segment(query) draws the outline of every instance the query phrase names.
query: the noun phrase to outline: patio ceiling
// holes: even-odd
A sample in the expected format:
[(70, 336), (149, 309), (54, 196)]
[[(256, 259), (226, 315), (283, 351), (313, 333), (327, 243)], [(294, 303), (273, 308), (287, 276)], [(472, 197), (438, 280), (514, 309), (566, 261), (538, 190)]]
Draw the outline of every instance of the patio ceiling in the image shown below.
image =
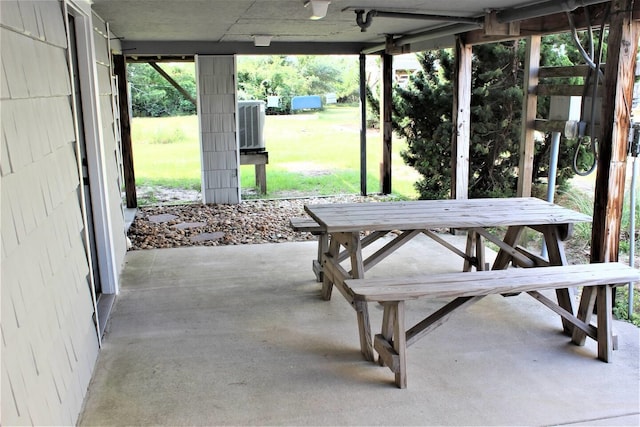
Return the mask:
[[(332, 0), (325, 18), (318, 20), (310, 20), (310, 8), (304, 6), (305, 0), (93, 0), (93, 8), (100, 17), (109, 23), (112, 32), (121, 38), (123, 50), (129, 55), (192, 55), (196, 53), (283, 53), (319, 54), (326, 53), (358, 53), (364, 50), (383, 46), (387, 35), (391, 35), (396, 39), (411, 42), (410, 49), (414, 51), (451, 43), (453, 33), (480, 28), (487, 12), (496, 11), (500, 21), (513, 20), (514, 12), (518, 14), (517, 20), (560, 13), (564, 17), (564, 10), (571, 10), (583, 5), (603, 3), (605, 0), (449, 0), (445, 2), (436, 0)], [(267, 35), (272, 37), (271, 47), (254, 47), (254, 35)], [(366, 21), (368, 11), (373, 11), (369, 27), (357, 25), (355, 10), (362, 10), (361, 20)], [(401, 17), (400, 13), (428, 15), (416, 19)], [(426, 33), (432, 36), (412, 41), (407, 38)], [(460, 18), (475, 18), (479, 24), (460, 22)], [(451, 17), (451, 21), (438, 19), (433, 16)], [(389, 11), (394, 16), (380, 16)]]

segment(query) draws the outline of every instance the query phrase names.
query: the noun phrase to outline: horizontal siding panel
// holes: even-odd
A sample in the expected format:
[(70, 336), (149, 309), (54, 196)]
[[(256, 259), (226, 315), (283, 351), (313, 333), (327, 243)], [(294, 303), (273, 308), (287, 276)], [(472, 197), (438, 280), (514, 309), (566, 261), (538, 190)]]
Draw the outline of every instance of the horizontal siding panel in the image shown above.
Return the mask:
[(208, 114), (204, 115), (203, 119), (209, 121), (209, 132), (220, 133), (231, 133), (235, 132), (235, 114)]
[(29, 189), (28, 196), (30, 203), (30, 207), (34, 217), (37, 226), (41, 225), (47, 217), (47, 209), (44, 200), (41, 196), (41, 192), (40, 192), (42, 177), (40, 174), (40, 169), (37, 164), (31, 164), (21, 175), (23, 180)]
[(67, 43), (65, 26), (62, 17), (63, 13), (62, 8), (62, 3), (58, 1), (42, 1), (37, 5), (43, 26), (43, 34), (46, 41), (59, 47), (66, 49)]
[(41, 56), (45, 49), (58, 49), (45, 44), (31, 38), (22, 37), (21, 50), (20, 54), (21, 58), (22, 68), (26, 78), (29, 96), (30, 98), (49, 96), (50, 92), (48, 83), (49, 79), (47, 75), (49, 71), (47, 67), (43, 67), (41, 63)]
[(202, 93), (205, 95), (234, 94), (235, 90), (235, 83), (233, 78), (228, 76), (210, 75), (204, 75), (202, 82), (203, 89)]
[[(0, 53), (0, 58), (2, 59), (3, 65), (3, 72), (0, 73), (0, 99), (3, 101), (10, 99), (10, 95), (11, 91), (10, 92), (9, 84), (7, 78), (7, 72), (4, 71), (7, 67), (4, 63), (4, 49), (2, 49), (2, 53)], [(0, 37), (2, 37), (2, 32), (0, 28)], [(11, 67), (15, 67), (13, 64)]]
[(2, 190), (0, 193), (2, 194), (3, 214), (5, 213), (4, 209), (6, 208), (10, 213), (7, 218), (13, 225), (18, 244), (25, 240), (27, 235), (19, 204), (20, 201), (18, 193), (20, 189), (19, 184), (20, 177), (15, 174), (2, 179)]
[(224, 113), (235, 114), (235, 98), (233, 94), (207, 94), (202, 96), (202, 113), (207, 114), (215, 114)]
[[(9, 98), (18, 99), (30, 97), (41, 97), (64, 94), (69, 95), (70, 87), (65, 49), (56, 47), (40, 42), (35, 39), (19, 34), (5, 28), (0, 28), (0, 36), (2, 40), (2, 49), (0, 53), (3, 63), (6, 81), (3, 85), (8, 92), (3, 92), (3, 98)], [(48, 66), (42, 66), (43, 59), (47, 61)]]
[(111, 95), (112, 90), (111, 81), (111, 76), (109, 67), (101, 64), (97, 64), (96, 66), (98, 78), (98, 91), (101, 96), (107, 95)]
[[(2, 231), (1, 235), (2, 243), (2, 252), (1, 256), (3, 260), (10, 254), (15, 251), (18, 245), (18, 238), (13, 220), (12, 212), (8, 196), (8, 192), (3, 190), (4, 191), (0, 191), (0, 226)], [(3, 178), (2, 187), (6, 186), (5, 178)]]
[(6, 135), (3, 131), (1, 137), (1, 142), (0, 163), (0, 175), (5, 176), (13, 173), (13, 169), (11, 165), (11, 162)]
[(47, 69), (44, 76), (48, 85), (48, 96), (67, 96), (71, 94), (71, 85), (68, 73), (67, 50), (62, 48), (56, 49), (51, 47), (40, 43), (37, 53), (47, 60)]
[(230, 188), (234, 187), (236, 179), (236, 175), (235, 171), (221, 170), (206, 171), (206, 181), (207, 189), (226, 188)]
[(228, 152), (203, 152), (203, 165), (204, 169), (208, 171), (223, 170), (231, 170), (235, 171), (237, 169), (238, 165), (237, 159), (235, 151), (231, 152), (227, 151)]
[(234, 151), (236, 150), (236, 145), (235, 134), (231, 133), (204, 133), (202, 136), (202, 148), (204, 152)]
[(218, 75), (229, 76), (233, 77), (235, 70), (235, 60), (234, 56), (215, 56), (213, 59), (213, 74)]
[[(2, 128), (6, 142), (8, 155), (11, 160), (11, 171), (16, 172), (33, 162), (37, 162), (57, 148), (65, 145), (74, 140), (73, 124), (65, 124), (64, 120), (73, 120), (67, 98), (63, 97), (60, 98), (29, 99), (5, 101), (1, 110)], [(42, 117), (53, 117), (40, 127), (32, 124), (42, 122)]]
[(24, 30), (24, 27), (19, 7), (18, 0), (4, 0), (0, 2), (0, 23), (5, 26), (10, 27), (21, 32)]
[[(14, 170), (18, 172), (29, 164), (33, 162), (33, 152), (40, 150), (43, 143), (46, 142), (46, 134), (44, 131), (45, 126), (35, 126), (33, 125), (39, 111), (40, 104), (38, 99), (23, 99), (4, 102), (1, 114), (3, 131), (7, 132), (7, 140), (9, 152), (11, 156)], [(33, 144), (36, 148), (31, 148)], [(43, 119), (39, 119), (36, 123)]]
[(23, 28), (24, 32), (38, 38), (42, 37), (40, 29), (38, 23), (38, 17), (37, 2), (33, 1), (19, 1), (19, 7), (22, 18), (23, 24)]
[[(96, 62), (99, 64), (108, 66), (110, 62), (108, 47), (108, 42), (106, 36), (106, 29), (103, 25), (102, 33), (94, 31), (94, 42), (96, 57)], [(96, 24), (102, 24), (102, 22), (98, 23), (98, 22), (94, 20), (94, 28)]]
[(4, 74), (9, 88), (8, 97), (15, 99), (28, 97), (28, 91), (27, 78), (24, 72), (20, 53), (23, 46), (28, 38), (18, 34), (5, 28), (0, 27), (0, 38), (2, 41), (2, 49), (0, 49), (0, 56), (2, 60)]
[(14, 425), (35, 425), (29, 416), (28, 412), (27, 403), (31, 394), (28, 389), (31, 385), (27, 386), (21, 371), (20, 361), (15, 359), (20, 356), (13, 345), (2, 347), (2, 369), (1, 406), (3, 420), (12, 420)]

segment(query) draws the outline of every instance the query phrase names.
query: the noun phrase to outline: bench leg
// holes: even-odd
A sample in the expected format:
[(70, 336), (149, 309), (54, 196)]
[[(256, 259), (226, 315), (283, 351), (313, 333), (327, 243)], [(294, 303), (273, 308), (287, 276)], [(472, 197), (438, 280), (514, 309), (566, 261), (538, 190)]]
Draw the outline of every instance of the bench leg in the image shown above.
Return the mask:
[(374, 345), (379, 354), (378, 362), (380, 366), (387, 366), (395, 375), (395, 384), (402, 389), (407, 387), (406, 361), (406, 351), (407, 345), (405, 327), (405, 305), (404, 301), (384, 302), (384, 310), (382, 328), (381, 334), (375, 336)]
[(322, 256), (322, 255), (328, 251), (329, 247), (329, 238), (327, 233), (322, 232), (317, 234), (318, 244), (317, 255), (317, 259), (313, 261), (312, 266), (315, 275), (318, 282), (323, 282)]
[[(322, 295), (323, 299), (327, 301), (331, 299), (332, 290), (333, 288), (333, 284), (327, 274), (323, 270), (323, 278)], [(340, 245), (337, 239), (332, 239), (329, 245), (329, 249), (328, 251), (331, 256), (336, 260), (339, 252)]]
[(361, 352), (366, 361), (374, 361), (375, 359), (373, 352), (373, 348), (367, 303), (363, 301), (354, 301), (354, 307), (356, 311), (359, 332)]
[(399, 388), (403, 389), (407, 387), (406, 360), (406, 343), (405, 320), (405, 305), (404, 301), (398, 301), (396, 309), (396, 319), (394, 327), (394, 334), (393, 347), (399, 357), (399, 361), (398, 372), (395, 373), (395, 383)]

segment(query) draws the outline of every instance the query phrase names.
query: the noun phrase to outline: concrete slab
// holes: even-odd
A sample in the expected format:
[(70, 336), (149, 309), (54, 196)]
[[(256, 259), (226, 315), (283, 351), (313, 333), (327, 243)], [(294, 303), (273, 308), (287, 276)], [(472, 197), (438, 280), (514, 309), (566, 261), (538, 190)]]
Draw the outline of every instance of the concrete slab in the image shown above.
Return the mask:
[[(408, 349), (408, 390), (399, 390), (393, 384), (393, 374), (387, 369), (361, 359), (355, 313), (337, 291), (331, 301), (322, 301), (310, 264), (317, 251), (314, 242), (293, 243), (152, 250), (129, 252), (122, 278), (122, 290), (117, 299), (81, 417), (80, 425), (560, 425), (639, 425), (639, 330), (632, 325), (615, 321), (620, 347), (609, 364), (596, 360), (596, 345), (589, 339), (585, 347), (573, 346), (561, 332), (560, 318), (528, 295), (507, 298), (492, 296), (452, 316), (448, 322)], [(462, 267), (462, 260), (421, 235), (370, 271), (370, 276), (391, 274), (395, 271), (456, 271)], [(441, 301), (415, 301), (408, 304), (408, 317), (414, 320), (438, 307)], [(376, 303), (370, 306), (373, 331), (380, 329), (381, 311)]]

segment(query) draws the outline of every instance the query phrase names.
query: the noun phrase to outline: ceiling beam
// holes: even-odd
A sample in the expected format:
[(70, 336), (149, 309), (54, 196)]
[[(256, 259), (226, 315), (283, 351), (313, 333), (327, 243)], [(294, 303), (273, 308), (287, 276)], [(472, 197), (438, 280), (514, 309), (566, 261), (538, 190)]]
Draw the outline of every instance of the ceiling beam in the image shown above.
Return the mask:
[(123, 40), (122, 45), (122, 53), (129, 57), (158, 56), (192, 56), (196, 54), (205, 55), (227, 55), (231, 54), (252, 55), (328, 55), (359, 54), (362, 50), (374, 45), (365, 43), (339, 43), (329, 42), (325, 43), (285, 42), (273, 42), (267, 47), (257, 47), (251, 42), (226, 42), (204, 41), (143, 41)]

